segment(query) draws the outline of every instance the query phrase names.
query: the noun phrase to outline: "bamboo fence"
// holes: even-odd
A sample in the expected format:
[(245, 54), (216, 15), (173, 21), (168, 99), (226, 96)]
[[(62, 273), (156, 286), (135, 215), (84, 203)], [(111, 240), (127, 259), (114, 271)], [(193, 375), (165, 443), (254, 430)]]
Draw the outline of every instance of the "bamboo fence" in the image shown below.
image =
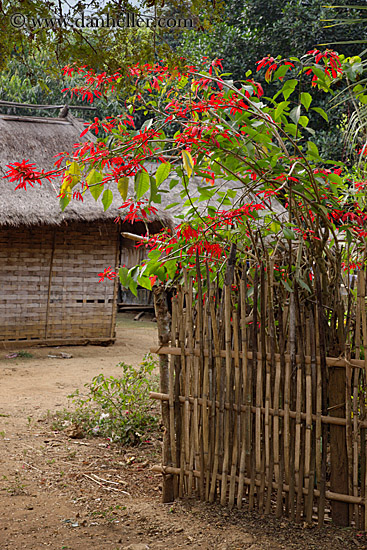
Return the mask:
[(241, 267), (229, 266), (222, 290), (203, 280), (198, 265), (195, 292), (193, 280), (186, 276), (184, 284), (173, 298), (170, 343), (151, 350), (169, 359), (165, 390), (150, 396), (166, 406), (164, 462), (153, 469), (163, 473), (163, 480), (173, 479), (173, 497), (194, 496), (202, 500), (240, 509), (244, 504), (265, 514), (285, 515), (297, 522), (322, 524), (332, 519), (337, 524), (367, 528), (366, 408), (367, 332), (365, 295), (366, 279), (364, 271), (358, 273), (356, 298), (350, 291), (347, 297), (337, 294), (333, 307), (325, 307), (321, 293), (322, 278), (315, 267), (309, 293), (294, 282), (292, 291), (274, 279), (274, 266), (271, 262), (256, 264), (248, 281), (250, 270), (245, 262)]

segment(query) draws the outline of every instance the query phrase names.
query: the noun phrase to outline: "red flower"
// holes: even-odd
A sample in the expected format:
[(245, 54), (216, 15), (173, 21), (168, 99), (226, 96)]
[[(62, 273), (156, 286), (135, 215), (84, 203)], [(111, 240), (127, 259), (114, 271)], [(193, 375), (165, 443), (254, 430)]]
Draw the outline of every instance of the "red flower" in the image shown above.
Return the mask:
[(103, 273), (99, 273), (98, 275), (100, 278), (99, 282), (105, 281), (104, 280), (106, 276), (107, 278), (107, 279), (111, 280), (117, 276), (117, 273), (111, 271), (111, 266), (107, 267), (109, 268), (105, 268)]
[(26, 185), (28, 184), (33, 187), (34, 182), (38, 182), (41, 186), (41, 179), (45, 178), (50, 181), (59, 175), (59, 171), (44, 172), (44, 169), (40, 172), (34, 169), (35, 168), (35, 164), (30, 163), (29, 160), (22, 160), (22, 163), (16, 162), (6, 166), (9, 169), (4, 178), (10, 178), (10, 182), (19, 182), (15, 189), (16, 190), (22, 188), (26, 189)]

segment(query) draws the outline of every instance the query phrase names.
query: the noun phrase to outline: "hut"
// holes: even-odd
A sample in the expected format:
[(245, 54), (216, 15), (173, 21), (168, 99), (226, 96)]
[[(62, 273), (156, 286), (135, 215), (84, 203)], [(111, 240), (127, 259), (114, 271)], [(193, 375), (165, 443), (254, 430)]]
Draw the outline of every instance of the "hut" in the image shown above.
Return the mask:
[[(104, 271), (104, 267), (123, 265), (132, 266), (140, 261), (142, 252), (135, 248), (134, 243), (121, 237), (121, 231), (144, 235), (147, 229), (143, 223), (114, 223), (115, 218), (120, 215), (121, 198), (115, 197), (110, 208), (105, 213), (100, 199), (96, 202), (88, 193), (83, 202), (72, 201), (62, 213), (57, 196), (60, 182), (48, 183), (14, 191), (14, 185), (4, 178), (7, 164), (29, 158), (40, 169), (49, 170), (53, 168), (53, 156), (59, 152), (72, 150), (72, 145), (80, 141), (80, 134), (83, 124), (70, 115), (58, 118), (0, 115), (0, 192), (0, 347), (9, 347), (45, 344), (50, 345), (71, 345), (91, 343), (105, 344), (114, 342), (118, 282), (109, 280), (99, 283), (98, 274)], [(168, 216), (158, 215), (148, 222), (151, 234), (158, 231), (170, 220)]]

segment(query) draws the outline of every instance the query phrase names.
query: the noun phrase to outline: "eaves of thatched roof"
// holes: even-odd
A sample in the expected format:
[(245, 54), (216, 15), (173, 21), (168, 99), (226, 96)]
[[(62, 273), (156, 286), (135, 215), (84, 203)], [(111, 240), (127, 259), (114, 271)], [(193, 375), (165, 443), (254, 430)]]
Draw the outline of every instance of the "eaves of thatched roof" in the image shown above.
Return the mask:
[[(96, 202), (89, 193), (85, 195), (83, 202), (72, 200), (63, 213), (60, 208), (58, 196), (60, 185), (60, 180), (53, 180), (52, 184), (45, 180), (40, 187), (37, 183), (33, 188), (27, 185), (27, 190), (22, 189), (14, 190), (15, 184), (4, 178), (8, 165), (26, 159), (35, 164), (37, 169), (46, 171), (54, 169), (55, 155), (61, 152), (72, 152), (73, 144), (81, 141), (80, 134), (84, 128), (83, 123), (69, 115), (65, 118), (48, 118), (0, 115), (0, 225), (13, 226), (30, 225), (60, 225), (64, 222), (84, 221), (88, 222), (113, 220), (119, 215), (123, 215), (123, 211), (119, 207), (122, 203), (121, 198), (116, 193), (109, 209), (105, 213), (100, 197)], [(159, 208), (157, 215), (149, 221), (154, 222), (159, 222), (163, 225), (172, 225), (172, 219), (169, 213)], [(95, 140), (94, 136), (88, 134), (84, 139)]]

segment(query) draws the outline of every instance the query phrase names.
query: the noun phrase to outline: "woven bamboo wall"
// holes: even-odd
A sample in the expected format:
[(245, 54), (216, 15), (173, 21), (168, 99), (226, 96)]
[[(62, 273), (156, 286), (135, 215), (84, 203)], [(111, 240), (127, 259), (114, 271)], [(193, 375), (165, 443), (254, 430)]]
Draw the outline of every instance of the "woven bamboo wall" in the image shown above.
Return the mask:
[(56, 228), (46, 227), (0, 228), (0, 342), (11, 341), (36, 341), (46, 340), (111, 339), (114, 335), (116, 284), (112, 281), (99, 282), (98, 274), (109, 266), (115, 267), (117, 260), (117, 227), (114, 223), (104, 224), (75, 223)]
[(356, 297), (351, 313), (349, 330), (340, 332), (343, 320), (343, 302), (338, 302), (341, 313), (335, 326), (339, 335), (339, 356), (328, 357), (333, 316), (324, 314), (315, 282), (315, 292), (310, 297), (299, 288), (290, 293), (272, 278), (273, 270), (262, 266), (249, 286), (244, 269), (236, 281), (236, 288), (226, 283), (222, 293), (212, 287), (203, 295), (198, 271), (198, 288), (193, 291), (193, 281), (189, 278), (173, 300), (171, 344), (150, 351), (170, 357), (165, 393), (152, 393), (151, 397), (162, 401), (168, 443), (163, 451), (164, 463), (153, 468), (168, 477), (174, 476), (174, 496), (194, 496), (206, 500), (240, 508), (245, 504), (262, 512), (289, 516), (293, 519), (311, 524), (315, 520), (321, 526), (327, 518), (338, 524), (367, 529), (367, 421), (366, 406), (367, 352), (366, 280), (364, 272), (359, 272)]

